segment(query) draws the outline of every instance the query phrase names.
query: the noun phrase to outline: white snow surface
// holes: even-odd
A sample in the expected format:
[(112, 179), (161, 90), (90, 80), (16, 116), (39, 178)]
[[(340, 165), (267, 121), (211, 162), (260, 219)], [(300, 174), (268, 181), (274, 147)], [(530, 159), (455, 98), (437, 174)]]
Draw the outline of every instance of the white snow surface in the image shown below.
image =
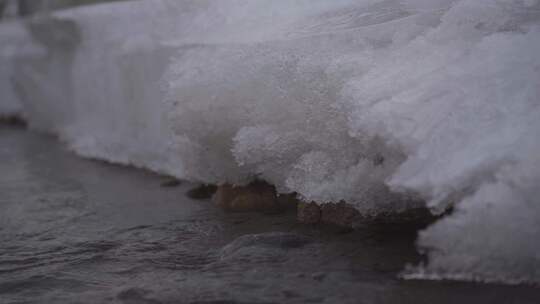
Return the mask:
[(453, 205), (454, 212), (421, 232), (418, 245), (428, 253), (429, 263), (407, 270), (405, 278), (442, 278), (508, 282), (540, 282), (540, 230), (540, 1), (536, 0), (261, 0), (255, 1), (151, 0), (104, 4), (56, 12), (14, 24), (0, 23), (0, 114), (23, 111), (31, 127), (56, 134), (80, 155), (142, 167), (198, 182), (244, 184), (255, 178), (267, 180), (283, 192), (297, 192), (305, 201), (328, 202), (347, 201), (368, 215), (417, 207), (421, 198), (436, 214)]

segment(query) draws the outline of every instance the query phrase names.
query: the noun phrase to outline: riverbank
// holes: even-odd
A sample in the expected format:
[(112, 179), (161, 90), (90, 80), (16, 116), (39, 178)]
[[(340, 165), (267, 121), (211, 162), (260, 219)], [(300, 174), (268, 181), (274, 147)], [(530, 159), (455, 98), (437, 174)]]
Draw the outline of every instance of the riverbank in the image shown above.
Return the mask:
[(146, 171), (78, 158), (53, 138), (16, 128), (0, 126), (0, 205), (0, 296), (5, 303), (92, 303), (101, 302), (124, 303), (430, 303), (536, 303), (540, 295), (540, 290), (534, 287), (452, 282), (408, 281), (398, 278), (405, 265), (419, 263), (424, 258), (416, 251), (415, 244), (418, 226), (368, 226), (346, 233), (327, 227), (297, 224), (294, 212), (271, 214), (225, 212), (214, 205), (210, 199), (194, 200), (185, 194), (197, 185), (187, 182), (171, 187), (162, 186), (169, 179)]

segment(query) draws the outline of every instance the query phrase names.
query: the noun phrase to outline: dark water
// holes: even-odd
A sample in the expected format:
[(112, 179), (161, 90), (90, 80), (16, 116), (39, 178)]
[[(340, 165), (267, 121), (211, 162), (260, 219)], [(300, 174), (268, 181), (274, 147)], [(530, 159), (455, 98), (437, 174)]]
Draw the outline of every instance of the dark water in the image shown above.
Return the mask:
[(406, 281), (397, 279), (397, 274), (408, 263), (418, 262), (421, 258), (415, 250), (414, 243), (417, 227), (368, 227), (352, 233), (342, 233), (331, 229), (301, 226), (295, 223), (294, 215), (227, 214), (215, 208), (208, 200), (198, 201), (187, 198), (184, 193), (195, 185), (184, 183), (177, 187), (161, 187), (164, 178), (147, 172), (78, 158), (69, 152), (52, 138), (13, 128), (0, 127), (0, 303), (540, 303), (540, 289), (526, 286), (509, 286), (446, 282)]

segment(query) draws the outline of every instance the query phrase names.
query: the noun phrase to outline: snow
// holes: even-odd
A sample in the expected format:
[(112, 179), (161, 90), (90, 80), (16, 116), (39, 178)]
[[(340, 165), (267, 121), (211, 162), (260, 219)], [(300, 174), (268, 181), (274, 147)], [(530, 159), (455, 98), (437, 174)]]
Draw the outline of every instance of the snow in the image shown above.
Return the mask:
[(25, 31), (20, 23), (0, 24), (0, 85), (1, 91), (0, 114), (23, 111), (32, 128), (55, 133), (80, 155), (147, 168), (198, 182), (244, 184), (257, 177), (271, 182), (282, 192), (297, 192), (305, 201), (328, 202), (347, 201), (364, 213), (374, 214), (417, 207), (423, 199), (436, 214), (454, 206), (454, 212), (421, 232), (418, 245), (428, 251), (429, 262), (406, 272), (406, 278), (444, 278), (512, 282), (540, 282), (540, 243), (531, 241), (540, 236), (540, 208), (538, 203), (540, 167), (540, 63), (540, 1), (498, 0), (471, 0), (267, 1), (182, 1), (156, 0), (113, 3), (61, 11), (49, 16), (39, 16), (27, 22)]
[(38, 47), (33, 44), (29, 35), (21, 24), (16, 22), (5, 22), (0, 25), (0, 93), (0, 116), (7, 116), (22, 115), (22, 106), (16, 92), (17, 89), (13, 82), (12, 76), (13, 76), (17, 59), (30, 56), (35, 53), (40, 51)]

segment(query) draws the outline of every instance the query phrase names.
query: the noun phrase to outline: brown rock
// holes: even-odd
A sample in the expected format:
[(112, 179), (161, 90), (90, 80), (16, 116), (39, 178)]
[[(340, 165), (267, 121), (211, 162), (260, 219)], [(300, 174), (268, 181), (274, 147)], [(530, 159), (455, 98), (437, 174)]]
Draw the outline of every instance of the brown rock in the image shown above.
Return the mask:
[(218, 187), (216, 194), (214, 196), (215, 203), (220, 207), (228, 211), (239, 212), (249, 211), (272, 212), (279, 212), (284, 210), (286, 204), (291, 204), (291, 196), (278, 196), (274, 187), (262, 181), (257, 181), (245, 186), (222, 185)]
[(321, 219), (321, 208), (314, 202), (307, 203), (301, 202), (299, 204), (298, 202), (297, 213), (297, 218), (300, 223), (308, 224), (312, 224), (319, 223)]
[(240, 191), (239, 188), (241, 187), (232, 187), (234, 186), (228, 184), (224, 184), (217, 187), (217, 189), (213, 197), (213, 201), (220, 207), (224, 209), (228, 209), (228, 207), (231, 203), (234, 198), (238, 195)]
[(348, 228), (352, 228), (355, 221), (357, 221), (361, 218), (361, 214), (355, 208), (348, 204), (344, 202), (340, 202), (338, 203), (326, 203), (321, 206), (321, 222), (336, 225), (340, 227)]
[(277, 210), (277, 205), (275, 199), (272, 197), (258, 193), (253, 193), (247, 192), (239, 195), (233, 199), (228, 207), (229, 211), (268, 211)]

